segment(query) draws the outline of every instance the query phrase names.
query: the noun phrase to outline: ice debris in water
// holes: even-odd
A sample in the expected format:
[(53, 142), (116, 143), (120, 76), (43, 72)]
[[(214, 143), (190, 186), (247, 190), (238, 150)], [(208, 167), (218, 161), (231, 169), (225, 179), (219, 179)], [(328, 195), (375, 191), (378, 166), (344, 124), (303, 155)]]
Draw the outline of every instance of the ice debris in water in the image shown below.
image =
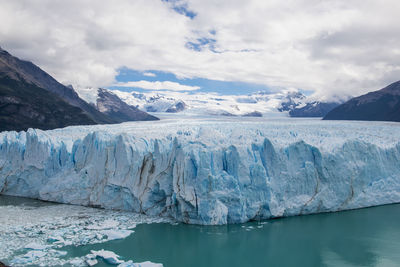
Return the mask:
[(96, 255), (92, 254), (89, 254), (85, 256), (85, 261), (88, 266), (93, 266), (97, 264), (98, 262), (97, 258), (96, 260)]
[(31, 243), (30, 243), (24, 247), (25, 249), (38, 250), (43, 250), (47, 248), (49, 246), (38, 244), (33, 242)]
[(26, 253), (26, 254), (19, 257), (14, 258), (10, 263), (14, 265), (21, 265), (30, 264), (34, 262), (36, 260), (46, 255), (46, 253), (42, 251), (38, 251), (34, 250)]
[(126, 262), (125, 262), (118, 265), (118, 267), (163, 267), (163, 264), (157, 263), (155, 263), (148, 261), (140, 263), (135, 263), (131, 260)]
[[(79, 257), (71, 258), (62, 248), (71, 245), (76, 246), (107, 242), (110, 240), (124, 238), (132, 234), (137, 224), (146, 223), (171, 222), (168, 220), (128, 212), (114, 211), (75, 206), (60, 204), (53, 204), (40, 202), (40, 206), (25, 206), (21, 205), (17, 206), (11, 205), (0, 206), (0, 214), (5, 214), (8, 216), (0, 216), (0, 261), (7, 263), (13, 266), (38, 265), (47, 266), (59, 266), (61, 265), (86, 266), (90, 263), (94, 265), (94, 261), (89, 261), (84, 257)], [(9, 198), (11, 197), (0, 196), (2, 198)], [(34, 200), (28, 200), (34, 202)]]
[(118, 255), (111, 251), (108, 251), (103, 249), (98, 251), (91, 250), (91, 253), (96, 257), (102, 258), (105, 262), (110, 264), (117, 265), (122, 263), (125, 261), (120, 260)]
[(104, 230), (100, 232), (102, 233), (100, 234), (107, 236), (107, 240), (110, 240), (123, 239), (127, 237), (133, 233), (135, 231), (129, 230)]
[(89, 266), (93, 266), (99, 262), (95, 259), (97, 258), (101, 258), (107, 263), (113, 265), (118, 265), (118, 267), (163, 267), (163, 264), (157, 263), (155, 263), (148, 261), (140, 263), (135, 263), (131, 260), (127, 261), (121, 260), (119, 256), (113, 252), (102, 249), (102, 250), (97, 251), (91, 250), (91, 254), (86, 255), (86, 262)]
[(93, 266), (97, 264), (99, 262), (95, 259), (88, 259), (87, 258), (86, 263), (88, 266)]

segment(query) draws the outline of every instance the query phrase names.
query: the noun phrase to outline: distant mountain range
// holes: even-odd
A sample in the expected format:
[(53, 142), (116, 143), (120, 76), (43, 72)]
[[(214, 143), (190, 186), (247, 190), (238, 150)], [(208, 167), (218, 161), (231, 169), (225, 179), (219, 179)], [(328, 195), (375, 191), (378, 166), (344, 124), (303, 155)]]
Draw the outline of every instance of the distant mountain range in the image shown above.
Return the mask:
[(96, 108), (101, 112), (107, 115), (114, 120), (118, 122), (130, 121), (141, 120), (145, 121), (152, 120), (158, 120), (158, 118), (140, 110), (133, 106), (129, 105), (124, 102), (116, 95), (109, 90), (98, 88), (98, 94), (96, 104)]
[(304, 104), (306, 105), (296, 107), (292, 109), (288, 112), (291, 117), (323, 117), (330, 111), (336, 107), (340, 105), (340, 103), (334, 102), (327, 102), (313, 101), (311, 102)]
[(31, 62), (21, 60), (11, 55), (6, 51), (0, 48), (0, 131), (9, 130), (25, 130), (29, 128), (51, 129), (73, 125), (81, 125), (100, 124), (117, 123), (130, 120), (151, 120), (158, 119), (153, 116), (144, 113), (138, 110), (134, 107), (128, 107), (122, 104), (120, 114), (116, 107), (111, 108), (110, 101), (118, 101), (114, 98), (104, 96), (103, 112), (80, 98), (73, 88), (62, 85), (49, 75)]
[[(265, 116), (280, 116), (307, 117), (322, 117), (328, 112), (341, 103), (329, 103), (313, 101), (299, 91), (295, 90), (287, 90), (272, 93), (262, 91), (246, 95), (220, 95), (213, 93), (191, 92), (192, 93), (164, 91), (154, 92), (125, 92), (117, 90), (112, 90), (112, 92), (129, 105), (134, 106), (143, 111), (161, 113), (180, 113), (199, 115), (243, 116), (252, 116), (256, 117)], [(78, 92), (80, 96), (88, 101), (94, 102), (96, 91), (81, 88)]]
[[(329, 103), (314, 101), (297, 90), (284, 90), (280, 92), (266, 92), (262, 91), (246, 95), (220, 95), (215, 93), (181, 92), (162, 91), (158, 92), (127, 92), (98, 88), (75, 88), (61, 84), (48, 74), (32, 63), (18, 59), (0, 48), (0, 131), (9, 130), (25, 130), (29, 128), (51, 129), (73, 125), (105, 124), (141, 120), (159, 120), (146, 112), (163, 113), (181, 113), (199, 115), (239, 116), (248, 117), (275, 116), (312, 117), (322, 117), (336, 107), (335, 111), (344, 105), (337, 107), (340, 103)], [(394, 93), (391, 98), (387, 98), (381, 105), (393, 105)], [(324, 118), (331, 118), (330, 114)], [(378, 97), (373, 96), (372, 100)]]
[(400, 121), (400, 80), (380, 90), (368, 93), (358, 97), (353, 98), (330, 111), (323, 119), (326, 120), (357, 120), (380, 121)]

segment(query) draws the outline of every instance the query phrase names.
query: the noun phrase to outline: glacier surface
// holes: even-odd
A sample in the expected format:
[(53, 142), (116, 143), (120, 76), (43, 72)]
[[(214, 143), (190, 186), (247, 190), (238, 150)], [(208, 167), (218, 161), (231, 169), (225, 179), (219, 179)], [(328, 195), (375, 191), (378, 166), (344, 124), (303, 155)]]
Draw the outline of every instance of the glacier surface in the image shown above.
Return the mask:
[(379, 122), (349, 122), (294, 119), (269, 120), (262, 118), (239, 119), (235, 118), (216, 118), (186, 119), (166, 119), (156, 122), (133, 122), (116, 125), (76, 126), (48, 131), (30, 129), (26, 132), (0, 132), (0, 194), (28, 197), (50, 201), (137, 212), (153, 216), (171, 217), (179, 221), (196, 224), (220, 224), (245, 222), (249, 220), (344, 210), (400, 202), (400, 124)]

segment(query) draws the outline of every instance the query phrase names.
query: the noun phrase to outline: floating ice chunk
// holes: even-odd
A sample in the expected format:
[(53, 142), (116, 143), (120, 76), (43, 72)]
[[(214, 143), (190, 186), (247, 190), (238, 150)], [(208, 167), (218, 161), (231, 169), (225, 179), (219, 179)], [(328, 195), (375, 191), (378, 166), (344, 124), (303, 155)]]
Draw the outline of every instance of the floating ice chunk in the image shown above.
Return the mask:
[(119, 226), (119, 222), (115, 220), (109, 219), (107, 220), (106, 220), (97, 225), (92, 225), (87, 227), (87, 229), (91, 230), (95, 230), (110, 229), (117, 228)]
[(64, 243), (65, 241), (63, 237), (59, 235), (52, 235), (54, 236), (49, 236), (49, 238), (47, 240), (48, 242), (53, 243), (53, 242), (56, 243)]
[(44, 257), (42, 256), (46, 255), (46, 253), (42, 251), (30, 251), (23, 257), (30, 258), (35, 258)]
[(99, 233), (96, 234), (96, 239), (101, 240), (103, 239), (103, 235)]
[(31, 263), (32, 263), (33, 259), (30, 259), (22, 257), (18, 257), (13, 259), (10, 261), (10, 264), (15, 265), (25, 265)]
[(67, 252), (65, 251), (58, 251), (57, 253), (62, 256), (68, 255), (67, 254)]
[(95, 259), (87, 259), (86, 262), (88, 266), (93, 266), (97, 264), (99, 262)]
[(33, 242), (31, 243), (30, 243), (24, 247), (25, 249), (38, 250), (44, 250), (49, 246), (38, 244)]
[(92, 266), (96, 265), (98, 262), (96, 258), (96, 255), (93, 254), (89, 254), (85, 256), (87, 265)]
[(133, 264), (136, 264), (132, 262), (134, 261), (128, 260), (130, 261), (124, 262), (118, 265), (118, 267), (135, 267), (135, 265)]
[(107, 236), (107, 240), (110, 240), (123, 239), (127, 237), (133, 233), (135, 231), (129, 230), (104, 230), (100, 233)]
[(96, 257), (96, 255), (92, 254), (88, 254), (84, 257), (87, 259), (95, 259)]
[(125, 261), (120, 260), (118, 255), (111, 251), (108, 251), (103, 249), (98, 251), (91, 250), (91, 253), (97, 257), (105, 259), (104, 260), (104, 261), (110, 264), (117, 265), (122, 263)]
[(67, 251), (55, 250), (56, 249), (51, 249), (50, 248), (49, 253), (52, 253), (59, 256), (63, 256), (67, 255)]
[(13, 265), (24, 265), (32, 263), (33, 261), (46, 255), (46, 253), (42, 251), (38, 250), (28, 251), (25, 255), (13, 259), (10, 263)]
[(86, 265), (83, 259), (81, 258), (75, 258), (71, 259), (68, 263), (73, 266), (84, 266)]
[(150, 262), (151, 261), (147, 261), (140, 263), (135, 263), (131, 260), (126, 262), (125, 262), (118, 265), (118, 267), (163, 267), (163, 264)]
[(144, 261), (146, 262), (138, 263), (137, 264), (138, 266), (136, 267), (163, 267), (163, 264), (159, 263), (155, 263), (148, 261)]

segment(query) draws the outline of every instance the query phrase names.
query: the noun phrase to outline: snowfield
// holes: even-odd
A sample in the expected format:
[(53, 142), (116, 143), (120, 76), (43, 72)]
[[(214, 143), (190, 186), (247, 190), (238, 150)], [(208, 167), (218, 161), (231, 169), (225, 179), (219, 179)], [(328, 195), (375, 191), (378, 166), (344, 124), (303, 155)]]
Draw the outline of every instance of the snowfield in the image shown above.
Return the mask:
[[(198, 115), (213, 116), (217, 115), (226, 116), (254, 116), (254, 112), (267, 116), (275, 116), (288, 117), (288, 111), (303, 107), (310, 103), (317, 103), (318, 99), (306, 96), (297, 89), (292, 88), (284, 90), (280, 92), (273, 92), (261, 91), (250, 94), (236, 95), (221, 95), (216, 93), (190, 92), (158, 91), (154, 92), (128, 92), (117, 90), (101, 89), (116, 95), (124, 102), (129, 105), (136, 107), (145, 112), (172, 113), (179, 113), (187, 115)], [(99, 93), (98, 88), (82, 88), (76, 87), (76, 91), (82, 99), (91, 104), (96, 105)]]
[(2, 194), (28, 197), (58, 202), (137, 212), (153, 216), (170, 217), (183, 222), (197, 224), (220, 224), (245, 222), (250, 220), (343, 210), (400, 202), (400, 123), (331, 121), (296, 119), (270, 120), (263, 118), (197, 118), (186, 117), (182, 119), (166, 118), (160, 121), (123, 123), (118, 125), (78, 126), (48, 131), (32, 130), (25, 132), (0, 132), (0, 190)]

